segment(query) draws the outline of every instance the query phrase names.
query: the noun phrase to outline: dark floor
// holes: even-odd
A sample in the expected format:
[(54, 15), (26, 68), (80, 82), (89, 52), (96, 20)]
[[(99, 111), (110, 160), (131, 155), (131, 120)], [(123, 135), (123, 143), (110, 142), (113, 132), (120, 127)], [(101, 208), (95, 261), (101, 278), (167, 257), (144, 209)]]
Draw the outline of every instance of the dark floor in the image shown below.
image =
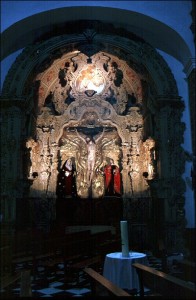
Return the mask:
[[(35, 273), (31, 278), (32, 297), (36, 298), (43, 297), (61, 297), (65, 298), (70, 297), (91, 297), (91, 288), (89, 280), (82, 270), (77, 270), (79, 271), (75, 272), (71, 269), (72, 261), (68, 261), (66, 268), (64, 268), (64, 264), (60, 263), (56, 265), (51, 268), (44, 267), (42, 261), (37, 268)], [(5, 289), (0, 291), (0, 298), (14, 298), (20, 296), (20, 279), (12, 285)], [(147, 255), (150, 266), (158, 270), (161, 270), (162, 266), (160, 259), (154, 257), (150, 251), (144, 251)], [(19, 271), (21, 269), (31, 269), (32, 265), (30, 263), (26, 264), (17, 264), (15, 267), (15, 271)], [(175, 265), (171, 265), (171, 270), (173, 274), (179, 275), (181, 271)], [(102, 275), (102, 266), (96, 266), (96, 270)], [(129, 291), (128, 292), (138, 296), (138, 291)], [(107, 296), (107, 292), (103, 290), (100, 295)], [(148, 290), (146, 290), (146, 295), (148, 295)]]

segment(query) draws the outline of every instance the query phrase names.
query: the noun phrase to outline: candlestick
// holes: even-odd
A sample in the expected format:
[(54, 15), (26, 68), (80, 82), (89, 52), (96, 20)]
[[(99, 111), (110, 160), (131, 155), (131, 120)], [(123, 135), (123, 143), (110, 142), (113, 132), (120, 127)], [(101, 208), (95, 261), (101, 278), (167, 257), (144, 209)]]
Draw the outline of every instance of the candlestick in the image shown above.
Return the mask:
[(128, 234), (128, 230), (127, 221), (120, 221), (121, 234), (121, 238), (122, 252), (122, 256), (125, 257), (129, 257), (129, 247)]

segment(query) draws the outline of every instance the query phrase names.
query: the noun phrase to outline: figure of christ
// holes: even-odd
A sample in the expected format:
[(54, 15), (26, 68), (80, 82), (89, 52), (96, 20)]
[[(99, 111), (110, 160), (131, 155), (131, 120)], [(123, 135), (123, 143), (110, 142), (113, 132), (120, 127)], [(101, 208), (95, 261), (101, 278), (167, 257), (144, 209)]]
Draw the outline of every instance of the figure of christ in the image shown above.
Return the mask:
[(97, 139), (95, 141), (93, 138), (87, 137), (84, 138), (83, 136), (76, 131), (79, 138), (85, 142), (87, 149), (87, 175), (86, 175), (88, 187), (90, 187), (92, 183), (92, 181), (94, 174), (94, 169), (96, 161), (97, 144), (99, 140), (103, 137), (104, 131), (103, 129), (103, 132), (100, 134), (99, 135)]
[(91, 139), (88, 137), (86, 138), (87, 150), (87, 181), (89, 186), (91, 185), (93, 176), (94, 168), (95, 164), (96, 152), (96, 145), (93, 139)]

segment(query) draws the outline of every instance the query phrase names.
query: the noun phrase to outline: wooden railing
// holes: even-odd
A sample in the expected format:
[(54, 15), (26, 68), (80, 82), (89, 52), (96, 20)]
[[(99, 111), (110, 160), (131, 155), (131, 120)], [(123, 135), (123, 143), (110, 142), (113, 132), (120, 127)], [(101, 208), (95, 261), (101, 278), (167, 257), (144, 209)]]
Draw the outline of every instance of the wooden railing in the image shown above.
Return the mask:
[(144, 290), (144, 286), (145, 287), (149, 288), (152, 294), (157, 294), (166, 298), (167, 299), (195, 299), (196, 295), (196, 290), (194, 285), (189, 282), (180, 279), (173, 276), (157, 270), (148, 266), (137, 263), (132, 264), (132, 265), (136, 270), (138, 274), (140, 286), (140, 296), (143, 297), (145, 296)]
[(97, 272), (91, 268), (86, 268), (85, 267), (84, 272), (90, 277), (91, 283), (92, 296), (101, 296), (98, 291), (98, 285), (100, 285), (110, 294), (108, 295), (119, 296), (126, 296), (133, 297), (125, 291), (119, 287), (115, 285), (110, 281)]

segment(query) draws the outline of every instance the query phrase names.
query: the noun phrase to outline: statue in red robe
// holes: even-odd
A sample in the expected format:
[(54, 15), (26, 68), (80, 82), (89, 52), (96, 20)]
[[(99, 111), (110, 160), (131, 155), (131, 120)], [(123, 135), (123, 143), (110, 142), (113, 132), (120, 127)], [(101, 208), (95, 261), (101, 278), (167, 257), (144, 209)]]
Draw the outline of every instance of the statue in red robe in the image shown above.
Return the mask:
[(105, 182), (105, 195), (108, 196), (117, 195), (115, 196), (120, 196), (121, 192), (121, 182), (120, 171), (118, 167), (114, 164), (114, 160), (112, 159), (111, 158), (109, 164), (105, 166), (104, 170)]

